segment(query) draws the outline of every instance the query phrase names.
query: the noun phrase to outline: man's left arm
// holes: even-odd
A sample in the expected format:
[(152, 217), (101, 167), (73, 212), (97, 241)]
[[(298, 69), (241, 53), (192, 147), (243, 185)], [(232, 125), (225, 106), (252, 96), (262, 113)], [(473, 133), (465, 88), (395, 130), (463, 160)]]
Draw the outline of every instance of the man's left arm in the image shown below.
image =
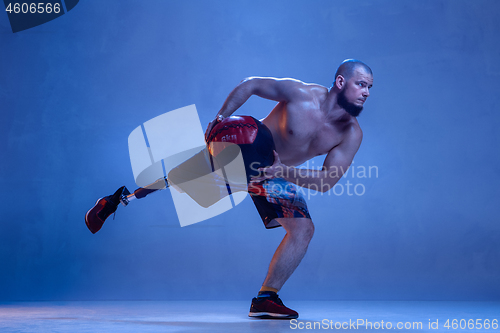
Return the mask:
[(262, 172), (262, 176), (254, 177), (252, 181), (261, 181), (267, 178), (283, 178), (299, 186), (322, 192), (327, 192), (337, 183), (350, 166), (355, 155), (358, 150), (362, 140), (362, 130), (358, 127), (352, 127), (350, 133), (341, 143), (330, 150), (325, 159), (322, 169), (315, 170), (293, 167), (282, 164), (277, 153), (275, 152), (275, 160), (272, 166), (258, 169)]

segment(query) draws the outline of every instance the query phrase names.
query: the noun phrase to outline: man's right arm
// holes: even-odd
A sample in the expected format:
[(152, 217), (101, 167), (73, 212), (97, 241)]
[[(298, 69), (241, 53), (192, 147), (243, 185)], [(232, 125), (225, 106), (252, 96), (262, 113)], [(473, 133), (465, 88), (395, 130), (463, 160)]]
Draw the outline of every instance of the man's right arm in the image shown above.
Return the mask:
[(230, 94), (217, 114), (216, 119), (209, 123), (206, 133), (206, 137), (211, 129), (216, 124), (216, 120), (219, 115), (225, 118), (230, 116), (253, 95), (280, 102), (289, 102), (299, 98), (304, 90), (306, 84), (301, 81), (287, 78), (283, 79), (278, 79), (270, 77), (250, 77), (245, 79), (236, 86)]

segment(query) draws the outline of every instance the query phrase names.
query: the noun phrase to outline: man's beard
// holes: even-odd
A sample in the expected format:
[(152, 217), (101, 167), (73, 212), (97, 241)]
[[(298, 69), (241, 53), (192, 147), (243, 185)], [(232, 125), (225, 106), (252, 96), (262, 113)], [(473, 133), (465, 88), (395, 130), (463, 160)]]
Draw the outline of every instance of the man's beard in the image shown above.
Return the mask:
[(338, 95), (337, 96), (337, 103), (347, 112), (352, 116), (355, 117), (359, 116), (359, 115), (363, 109), (363, 106), (359, 106), (349, 102), (346, 98), (345, 95), (345, 89), (341, 91), (340, 91)]

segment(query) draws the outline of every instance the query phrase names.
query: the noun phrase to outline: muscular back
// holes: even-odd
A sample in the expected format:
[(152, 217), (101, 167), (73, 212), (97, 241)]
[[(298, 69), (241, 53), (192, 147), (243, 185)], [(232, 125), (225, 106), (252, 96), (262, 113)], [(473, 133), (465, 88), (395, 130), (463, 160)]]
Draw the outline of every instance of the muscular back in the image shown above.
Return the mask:
[(294, 81), (290, 83), (288, 94), (293, 94), (285, 101), (280, 101), (262, 122), (271, 130), (276, 145), (276, 149), (282, 162), (287, 165), (296, 166), (316, 156), (328, 154), (333, 148), (337, 146), (354, 130), (359, 130), (359, 125), (354, 117), (334, 118), (325, 109), (325, 102), (329, 91), (326, 87)]
[[(252, 77), (244, 80), (231, 92), (218, 114), (224, 118), (229, 116), (243, 104), (250, 96), (254, 95), (279, 102), (268, 116), (262, 120), (272, 133), (280, 161), (288, 166), (296, 166), (316, 156), (327, 154), (323, 166), (326, 171), (332, 167), (347, 170), (360, 145), (362, 138), (362, 133), (356, 119), (337, 104), (337, 96), (338, 92), (316, 84), (309, 84), (293, 79), (282, 79), (259, 77)], [(367, 91), (368, 83), (354, 80), (344, 81), (338, 75), (337, 84), (351, 84), (350, 92), (352, 100), (358, 98), (358, 104), (369, 95)], [(213, 120), (207, 127), (206, 136), (210, 131), (217, 120)], [(372, 79), (363, 79), (368, 82)], [(362, 73), (356, 74), (362, 77)], [(330, 182), (335, 183), (335, 179)]]

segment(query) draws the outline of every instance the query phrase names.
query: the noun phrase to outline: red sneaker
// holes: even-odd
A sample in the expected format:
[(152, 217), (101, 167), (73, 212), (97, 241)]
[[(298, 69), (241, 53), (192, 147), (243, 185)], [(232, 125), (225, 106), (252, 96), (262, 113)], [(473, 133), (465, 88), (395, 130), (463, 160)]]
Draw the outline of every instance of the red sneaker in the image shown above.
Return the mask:
[(252, 299), (252, 302), (249, 314), (249, 317), (264, 319), (293, 319), (298, 318), (298, 313), (295, 311), (286, 307), (276, 293), (270, 292), (259, 296)]
[(94, 234), (101, 229), (102, 225), (109, 216), (115, 212), (120, 202), (120, 197), (124, 191), (125, 187), (123, 186), (116, 191), (113, 195), (107, 196), (102, 198), (97, 201), (93, 208), (88, 211), (85, 216), (85, 222), (89, 230)]

